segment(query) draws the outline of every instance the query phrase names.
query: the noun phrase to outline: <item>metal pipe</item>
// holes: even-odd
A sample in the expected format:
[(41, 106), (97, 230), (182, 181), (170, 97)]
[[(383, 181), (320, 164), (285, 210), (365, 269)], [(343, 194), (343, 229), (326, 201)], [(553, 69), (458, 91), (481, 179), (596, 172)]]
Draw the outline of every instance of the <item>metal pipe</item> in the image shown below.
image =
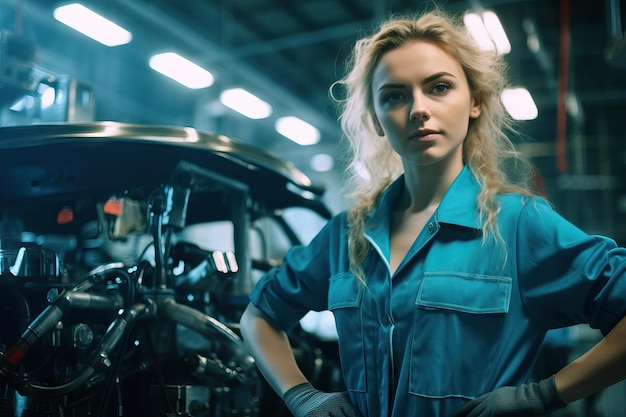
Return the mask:
[(241, 338), (232, 330), (218, 320), (195, 309), (178, 303), (172, 298), (165, 298), (159, 305), (166, 317), (208, 338), (218, 336), (229, 341), (233, 349), (232, 352), (236, 358), (236, 362), (241, 371), (244, 375), (237, 378), (241, 380), (248, 380), (257, 375), (257, 371), (255, 361), (246, 348)]

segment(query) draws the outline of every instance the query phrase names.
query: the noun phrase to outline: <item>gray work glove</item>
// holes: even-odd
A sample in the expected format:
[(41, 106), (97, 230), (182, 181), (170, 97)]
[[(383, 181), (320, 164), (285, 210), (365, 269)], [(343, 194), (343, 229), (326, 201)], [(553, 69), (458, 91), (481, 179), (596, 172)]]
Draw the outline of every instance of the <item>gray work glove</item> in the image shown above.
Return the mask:
[(541, 416), (561, 408), (565, 406), (558, 394), (553, 376), (536, 383), (523, 384), (519, 387), (502, 387), (481, 396), (469, 402), (454, 413), (451, 417), (516, 417)]
[(348, 395), (346, 392), (334, 392), (328, 393), (315, 389), (310, 383), (306, 382), (295, 386), (285, 392), (283, 396), (283, 400), (288, 408), (295, 417), (363, 417), (352, 404)]

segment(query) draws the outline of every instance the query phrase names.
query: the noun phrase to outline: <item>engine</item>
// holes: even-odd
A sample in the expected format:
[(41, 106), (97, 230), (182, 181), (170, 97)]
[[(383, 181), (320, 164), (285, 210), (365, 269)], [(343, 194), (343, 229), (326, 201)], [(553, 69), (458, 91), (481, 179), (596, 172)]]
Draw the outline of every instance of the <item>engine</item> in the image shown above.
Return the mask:
[[(261, 385), (255, 365), (235, 329), (219, 319), (220, 312), (214, 307), (239, 267), (234, 253), (204, 249), (193, 243), (176, 240), (174, 231), (182, 228), (188, 189), (165, 186), (145, 202), (124, 198), (112, 198), (98, 205), (98, 245), (83, 244), (81, 265), (111, 259), (83, 272), (75, 266), (68, 268), (63, 256), (49, 248), (74, 249), (73, 239), (34, 235), (24, 231), (6, 230), (0, 242), (0, 340), (3, 352), (0, 358), (0, 416), (258, 416)], [(10, 217), (5, 230), (20, 224), (20, 218)]]
[[(110, 122), (0, 127), (0, 152), (5, 160), (0, 169), (0, 416), (56, 417), (183, 416), (213, 417), (236, 416), (288, 417), (289, 413), (258, 371), (239, 334), (238, 323), (255, 279), (271, 268), (289, 247), (300, 240), (283, 215), (289, 208), (304, 209), (325, 220), (331, 215), (320, 199), (322, 191), (293, 166), (264, 151), (227, 137), (188, 128), (132, 125)], [(326, 341), (298, 328), (291, 336), (294, 355), (309, 379), (321, 389), (342, 389), (335, 340)], [(230, 227), (212, 227), (224, 223)]]

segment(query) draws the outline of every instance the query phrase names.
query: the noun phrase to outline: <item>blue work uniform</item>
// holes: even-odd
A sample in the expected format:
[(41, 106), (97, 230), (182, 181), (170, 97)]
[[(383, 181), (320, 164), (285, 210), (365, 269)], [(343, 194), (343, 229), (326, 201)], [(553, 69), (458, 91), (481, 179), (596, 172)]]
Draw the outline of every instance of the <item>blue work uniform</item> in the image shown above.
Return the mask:
[(404, 187), (404, 178), (400, 177), (385, 192), (378, 206), (367, 219), (366, 237), (372, 246), (363, 264), (366, 286), (359, 282), (349, 269), (346, 213), (336, 214), (308, 245), (290, 248), (281, 267), (269, 271), (258, 283), (251, 294), (251, 301), (287, 332), (310, 310), (331, 310), (335, 315), (343, 376), (353, 402), (366, 417), (447, 417), (468, 400), (505, 385), (517, 386), (527, 381), (547, 329), (587, 323), (606, 334), (626, 313), (626, 251), (609, 238), (589, 235), (567, 221), (542, 199), (510, 195), (499, 195), (498, 227), (503, 239), (503, 245), (482, 238), (482, 222), (475, 204), (481, 187), (467, 165), (455, 180), (394, 274), (390, 273), (390, 221), (393, 208)]

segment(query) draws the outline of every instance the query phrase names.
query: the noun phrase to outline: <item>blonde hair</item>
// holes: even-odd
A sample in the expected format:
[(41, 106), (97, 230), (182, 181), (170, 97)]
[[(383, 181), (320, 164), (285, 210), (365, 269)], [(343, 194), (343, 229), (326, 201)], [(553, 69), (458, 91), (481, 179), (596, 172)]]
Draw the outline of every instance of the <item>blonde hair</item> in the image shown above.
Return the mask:
[(459, 19), (437, 10), (428, 12), (419, 17), (400, 17), (383, 22), (376, 33), (357, 42), (349, 59), (346, 76), (334, 84), (344, 87), (345, 95), (342, 100), (334, 97), (341, 111), (340, 122), (349, 146), (351, 160), (347, 171), (350, 175), (346, 185), (347, 194), (355, 203), (348, 213), (349, 228), (348, 235), (351, 268), (357, 277), (364, 282), (361, 265), (370, 248), (368, 241), (363, 237), (367, 216), (372, 210), (385, 190), (403, 171), (399, 156), (393, 151), (386, 138), (377, 135), (371, 87), (373, 74), (383, 54), (414, 40), (425, 40), (440, 46), (457, 58), (465, 73), (472, 96), (481, 106), (480, 117), (471, 120), (463, 148), (464, 161), (474, 173), (482, 188), (476, 203), (484, 223), (483, 232), (483, 242), (489, 236), (493, 237), (496, 243), (504, 248), (504, 243), (498, 230), (497, 217), (499, 210), (497, 195), (503, 193), (519, 193), (530, 196), (532, 192), (528, 184), (530, 168), (528, 163), (518, 152), (505, 131), (513, 132), (512, 124), (500, 101), (500, 93), (506, 84), (506, 65), (498, 55), (492, 52), (480, 50), (466, 31)]

